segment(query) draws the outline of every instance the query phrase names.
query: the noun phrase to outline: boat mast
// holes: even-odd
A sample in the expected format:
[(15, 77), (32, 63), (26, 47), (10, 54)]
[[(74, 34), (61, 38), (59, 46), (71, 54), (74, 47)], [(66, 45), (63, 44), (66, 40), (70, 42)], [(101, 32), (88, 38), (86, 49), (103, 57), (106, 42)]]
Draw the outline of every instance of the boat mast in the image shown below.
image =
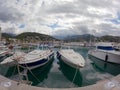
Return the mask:
[(1, 32), (1, 26), (0, 28), (0, 42), (1, 40), (2, 35)]

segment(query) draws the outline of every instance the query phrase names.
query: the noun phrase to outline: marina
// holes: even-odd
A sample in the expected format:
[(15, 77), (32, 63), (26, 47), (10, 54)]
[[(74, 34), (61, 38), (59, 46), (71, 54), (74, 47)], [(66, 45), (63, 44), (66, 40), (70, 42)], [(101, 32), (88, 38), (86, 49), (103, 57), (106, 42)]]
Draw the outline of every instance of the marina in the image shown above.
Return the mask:
[[(73, 88), (83, 88), (90, 86), (88, 85), (93, 85), (102, 81), (111, 79), (118, 75), (119, 77), (120, 72), (119, 70), (120, 66), (118, 63), (117, 65), (111, 64), (106, 64), (103, 62), (99, 63), (95, 63), (97, 62), (96, 58), (90, 58), (88, 57), (88, 53), (89, 49), (85, 47), (72, 47), (75, 51), (79, 53), (84, 57), (85, 61), (86, 62), (84, 67), (79, 69), (80, 70), (73, 68), (67, 64), (63, 62), (60, 62), (63, 60), (59, 60), (57, 57), (57, 51), (60, 49), (54, 49), (54, 57), (51, 62), (50, 62), (44, 66), (43, 67), (39, 67), (30, 71), (27, 72), (28, 78), (28, 80), (32, 82), (32, 86), (37, 86), (36, 89), (37, 90), (38, 87), (42, 88), (43, 90), (47, 88), (52, 89), (50, 88), (55, 88), (55, 90), (57, 90), (56, 88), (62, 89), (67, 88), (74, 90)], [(16, 69), (15, 71), (16, 67), (7, 67), (9, 66), (0, 65), (0, 71), (1, 75), (2, 75), (12, 80), (19, 81), (19, 76), (17, 71)], [(31, 90), (35, 87), (32, 87), (30, 86)], [(112, 71), (111, 72), (111, 67), (114, 70)], [(86, 89), (84, 90), (88, 90), (90, 89)], [(29, 87), (28, 85), (27, 88)], [(74, 89), (76, 90), (78, 89)], [(23, 70), (22, 71), (23, 73)], [(26, 88), (26, 85), (25, 86)]]
[(4, 0), (0, 0), (0, 90), (120, 90), (120, 9), (120, 0)]

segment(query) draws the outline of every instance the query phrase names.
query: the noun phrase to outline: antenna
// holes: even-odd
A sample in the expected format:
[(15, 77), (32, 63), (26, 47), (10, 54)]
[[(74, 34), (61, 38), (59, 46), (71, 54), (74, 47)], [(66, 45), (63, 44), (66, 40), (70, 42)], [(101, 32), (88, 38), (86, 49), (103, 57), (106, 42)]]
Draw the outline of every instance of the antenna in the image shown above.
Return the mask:
[(2, 37), (1, 33), (2, 35), (1, 30), (1, 26), (0, 29), (0, 42), (1, 40), (1, 35)]

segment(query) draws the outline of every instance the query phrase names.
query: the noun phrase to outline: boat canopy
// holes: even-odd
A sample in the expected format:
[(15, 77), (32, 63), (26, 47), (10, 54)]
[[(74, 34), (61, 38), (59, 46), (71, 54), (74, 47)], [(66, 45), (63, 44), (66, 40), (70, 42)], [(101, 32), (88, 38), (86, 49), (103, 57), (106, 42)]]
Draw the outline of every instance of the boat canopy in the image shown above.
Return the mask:
[(111, 46), (97, 46), (97, 49), (108, 50), (113, 50), (115, 49)]

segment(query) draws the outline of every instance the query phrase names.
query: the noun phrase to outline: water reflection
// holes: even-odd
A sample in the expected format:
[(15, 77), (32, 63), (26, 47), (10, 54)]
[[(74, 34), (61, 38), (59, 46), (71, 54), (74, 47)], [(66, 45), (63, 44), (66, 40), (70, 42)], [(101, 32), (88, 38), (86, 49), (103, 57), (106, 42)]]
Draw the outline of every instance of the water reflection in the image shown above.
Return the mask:
[(118, 64), (111, 63), (102, 61), (102, 60), (96, 58), (91, 56), (88, 57), (93, 61), (92, 65), (94, 68), (95, 69), (99, 71), (100, 72), (107, 72), (113, 75), (117, 75), (120, 74), (120, 65)]
[(66, 78), (72, 82), (76, 85), (80, 87), (81, 85), (82, 87), (82, 77), (80, 72), (78, 68), (76, 72), (76, 69), (71, 67), (66, 64), (61, 60), (59, 60), (60, 67), (59, 70), (62, 71), (62, 72)]
[[(53, 60), (43, 67), (40, 67), (32, 70), (32, 73), (36, 76), (34, 77), (31, 73), (31, 72), (28, 72), (28, 74), (29, 80), (33, 82), (33, 85), (41, 87), (45, 87), (46, 86), (52, 88), (65, 88), (85, 86), (91, 85), (95, 83), (100, 80), (104, 80), (104, 79), (113, 77), (113, 75), (116, 75), (120, 73), (120, 65), (113, 64), (109, 63), (106, 63), (102, 61), (95, 58), (91, 58), (91, 60), (87, 58), (87, 55), (88, 49), (84, 48), (79, 48), (79, 47), (74, 50), (78, 52), (86, 59), (86, 63), (85, 67), (80, 69), (80, 72), (78, 69), (76, 77), (74, 81), (74, 83), (72, 83), (74, 75), (75, 75), (76, 69), (72, 68), (64, 63), (60, 61), (58, 66), (57, 62), (59, 61), (56, 56), (56, 54), (55, 54), (54, 61), (53, 63)], [(2, 65), (0, 65), (0, 74), (3, 74), (1, 75), (6, 76), (12, 79), (19, 79), (18, 76), (17, 71), (16, 73), (15, 67), (9, 67)], [(35, 78), (36, 77), (40, 80), (38, 80)], [(55, 51), (56, 53), (57, 49), (55, 49)], [(14, 71), (15, 69), (15, 73), (13, 73)], [(109, 73), (106, 73), (107, 72)], [(72, 84), (74, 85), (71, 85)]]
[(10, 77), (14, 75), (18, 74), (18, 71), (16, 66), (11, 66), (13, 67), (9, 67), (5, 74), (6, 77)]
[(29, 81), (32, 81), (32, 85), (36, 86), (37, 85), (40, 83), (41, 83), (45, 80), (44, 79), (48, 78), (48, 72), (49, 74), (51, 67), (52, 69), (52, 66), (54, 59), (53, 59), (45, 65), (41, 67), (34, 69), (28, 72), (28, 77)]

